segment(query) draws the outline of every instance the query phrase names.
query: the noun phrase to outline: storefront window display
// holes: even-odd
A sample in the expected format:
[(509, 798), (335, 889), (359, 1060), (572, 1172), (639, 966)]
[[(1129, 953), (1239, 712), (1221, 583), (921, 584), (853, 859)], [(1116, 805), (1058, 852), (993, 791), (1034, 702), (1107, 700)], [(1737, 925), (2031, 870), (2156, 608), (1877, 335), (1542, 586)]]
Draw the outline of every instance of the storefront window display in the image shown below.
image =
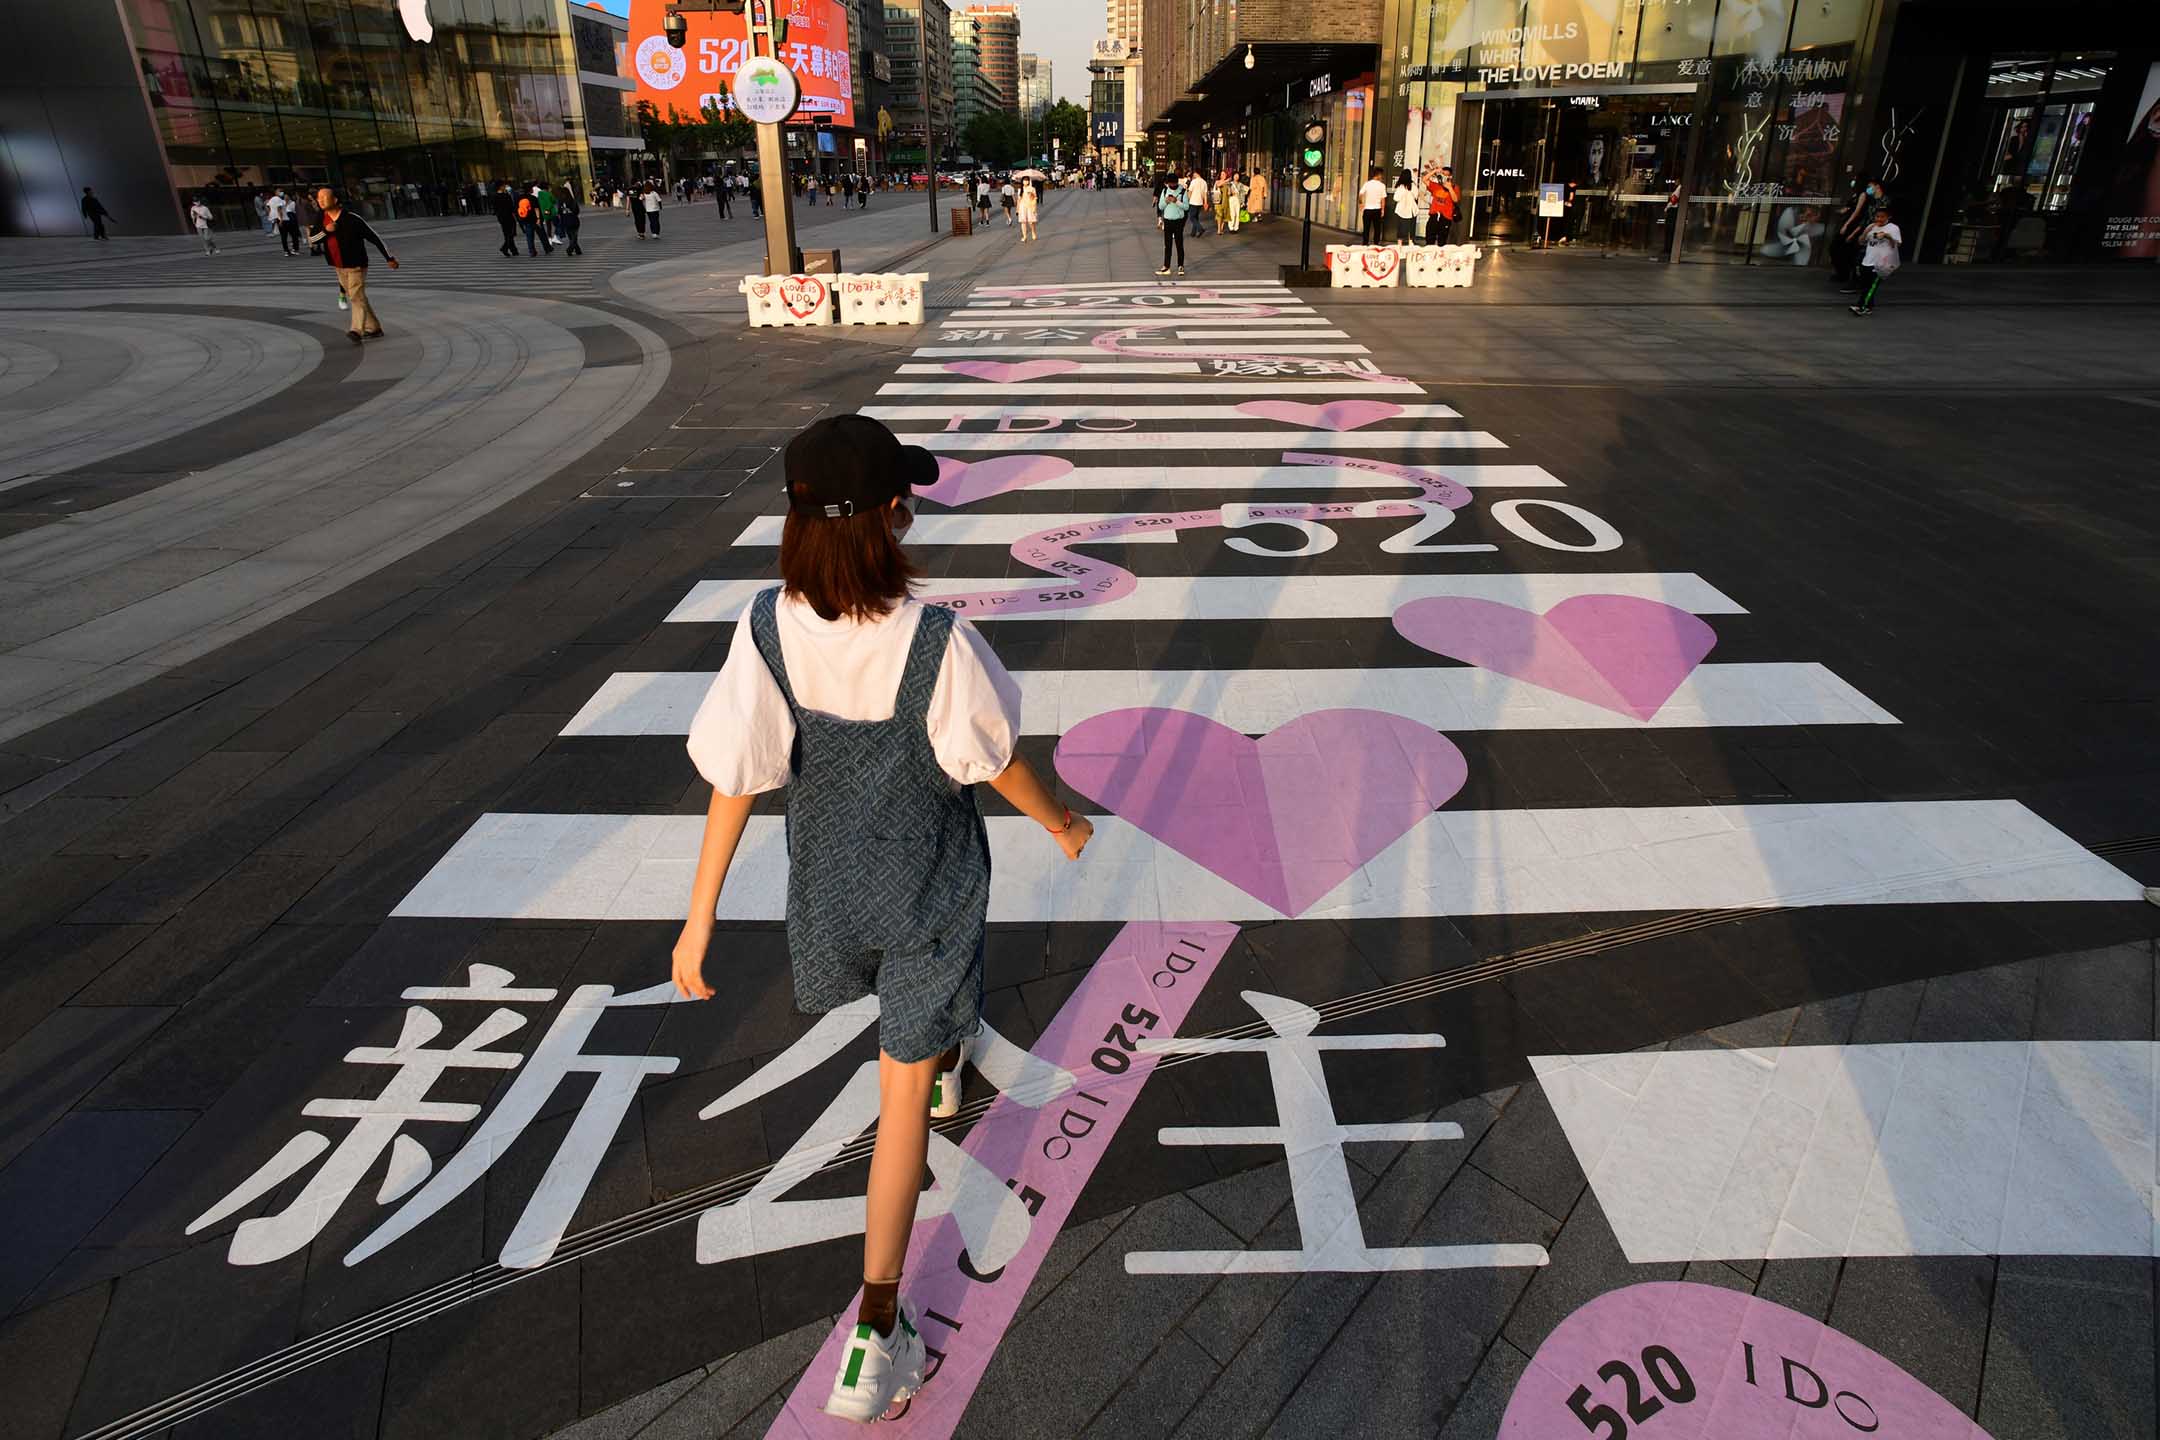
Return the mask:
[(586, 129), (575, 54), (559, 0), (432, 0), (433, 42), (412, 40), (393, 0), (122, 0), (174, 188), (183, 196), (205, 195), (226, 223), (246, 223), (254, 194), (265, 186), (336, 185), (359, 210), (376, 217), (455, 212), (458, 191), (494, 179), (590, 182)]
[[(1394, 168), (1453, 164), (1466, 196), (1463, 232), (1492, 243), (1544, 244), (1663, 256), (1675, 253), (1673, 226), (1680, 225), (1678, 258), (1761, 264), (1813, 263), (1836, 195), (1853, 46), (1869, 0), (1505, 0), (1391, 0), (1386, 7), (1378, 94), (1375, 101), (1376, 158)], [(1534, 213), (1538, 184), (1567, 184), (1567, 214), (1548, 229)]]
[(1339, 84), (1333, 75), (1315, 76), (1294, 89), (1288, 108), (1246, 124), (1241, 170), (1248, 174), (1258, 169), (1269, 176), (1269, 210), (1293, 218), (1305, 217), (1305, 199), (1296, 185), (1296, 158), (1299, 139), (1308, 120), (1327, 122), (1326, 186), (1312, 201), (1311, 218), (1316, 225), (1355, 231), (1359, 224), (1357, 191), (1364, 178), (1370, 150), (1374, 86), (1369, 73)]

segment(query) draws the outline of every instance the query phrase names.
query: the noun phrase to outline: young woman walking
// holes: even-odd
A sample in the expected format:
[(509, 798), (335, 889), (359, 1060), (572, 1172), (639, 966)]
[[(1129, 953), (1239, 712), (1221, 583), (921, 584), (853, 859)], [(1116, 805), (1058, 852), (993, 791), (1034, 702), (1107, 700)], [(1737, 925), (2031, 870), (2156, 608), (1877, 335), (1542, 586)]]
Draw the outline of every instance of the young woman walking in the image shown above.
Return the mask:
[(1023, 182), (1017, 201), (1018, 222), (1022, 232), (1021, 241), (1038, 240), (1037, 225), (1039, 198), (1034, 180), (1028, 179)]
[(685, 926), (673, 952), (673, 979), (681, 994), (703, 1000), (716, 992), (703, 973), (722, 887), (757, 794), (789, 785), (787, 935), (798, 1008), (818, 1014), (874, 994), (879, 1000), (880, 1113), (866, 1196), (863, 1301), (824, 1410), (835, 1417), (869, 1423), (922, 1385), (926, 1354), (910, 1307), (899, 1298), (901, 1270), (925, 1173), (928, 1120), (957, 1113), (965, 1044), (979, 1029), (991, 857), (973, 786), (985, 782), (1076, 860), (1091, 838), (1092, 824), (1060, 804), (1015, 749), (1020, 724), (1018, 687), (971, 625), (910, 595), (917, 572), (901, 549), (911, 487), (936, 481), (936, 460), (875, 421), (852, 413), (818, 421), (790, 442), (784, 457), (788, 511), (780, 546), (781, 586), (758, 594), (737, 627), (730, 653), (690, 728), (688, 753), (713, 788)]

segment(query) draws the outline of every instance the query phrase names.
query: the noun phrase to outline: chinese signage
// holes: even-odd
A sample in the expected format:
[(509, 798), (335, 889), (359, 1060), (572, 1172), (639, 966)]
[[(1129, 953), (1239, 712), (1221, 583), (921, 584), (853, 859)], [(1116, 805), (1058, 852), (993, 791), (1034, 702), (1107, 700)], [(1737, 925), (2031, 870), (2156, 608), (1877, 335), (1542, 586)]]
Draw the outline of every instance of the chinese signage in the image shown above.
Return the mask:
[[(759, 56), (746, 61), (734, 74), (732, 93), (738, 107), (746, 118), (758, 123), (774, 124), (783, 122), (795, 113), (800, 97), (798, 84), (793, 74), (783, 65), (769, 57)], [(829, 133), (819, 137), (829, 143)]]
[[(741, 14), (686, 12), (687, 42), (680, 50), (669, 45), (662, 31), (665, 0), (632, 0), (628, 46), (634, 63), (637, 100), (649, 102), (664, 115), (671, 109), (694, 115), (708, 102), (733, 109), (733, 77), (752, 59)], [(797, 124), (822, 117), (839, 126), (853, 126), (853, 61), (846, 9), (838, 0), (776, 0), (776, 11), (788, 21), (788, 37), (777, 58), (793, 76), (800, 91), (799, 106), (793, 112)]]
[(1130, 47), (1128, 42), (1121, 38), (1104, 38), (1093, 43), (1092, 63), (1100, 65), (1121, 64), (1130, 57)]

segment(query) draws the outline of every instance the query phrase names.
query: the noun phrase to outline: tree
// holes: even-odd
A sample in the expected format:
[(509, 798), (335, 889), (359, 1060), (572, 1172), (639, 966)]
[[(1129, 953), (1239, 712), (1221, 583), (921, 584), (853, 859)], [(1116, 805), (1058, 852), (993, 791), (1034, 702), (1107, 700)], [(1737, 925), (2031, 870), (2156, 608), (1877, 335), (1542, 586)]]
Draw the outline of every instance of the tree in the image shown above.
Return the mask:
[(1088, 145), (1089, 126), (1087, 111), (1067, 100), (1060, 99), (1045, 115), (1042, 128), (1045, 136), (1059, 141), (1057, 154), (1066, 164), (1078, 164)]
[(740, 152), (755, 141), (755, 125), (732, 108), (723, 108), (727, 92), (723, 86), (718, 103), (709, 99), (698, 113), (688, 115), (671, 105), (664, 116), (649, 102), (641, 100), (637, 106), (637, 117), (646, 150), (662, 158), (664, 178), (671, 178), (686, 157), (716, 152)]
[(1020, 157), (1025, 144), (1018, 118), (1001, 111), (983, 110), (972, 117), (961, 137), (961, 143), (977, 162), (994, 167), (1007, 166)]

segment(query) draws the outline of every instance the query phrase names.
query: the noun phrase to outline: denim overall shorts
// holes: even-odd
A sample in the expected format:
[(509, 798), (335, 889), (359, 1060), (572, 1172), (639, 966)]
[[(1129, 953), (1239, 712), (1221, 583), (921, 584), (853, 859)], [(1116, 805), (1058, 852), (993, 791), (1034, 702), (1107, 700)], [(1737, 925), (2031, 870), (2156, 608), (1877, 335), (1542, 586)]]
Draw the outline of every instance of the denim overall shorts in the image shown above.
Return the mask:
[(927, 712), (954, 621), (951, 610), (924, 606), (888, 721), (850, 721), (800, 706), (789, 683), (775, 619), (778, 588), (759, 593), (751, 610), (752, 639), (789, 706), (796, 728), (786, 815), (789, 868), (786, 925), (798, 1009), (820, 1014), (874, 993), (880, 1001), (880, 1049), (907, 1063), (933, 1058), (977, 1032), (983, 995), (983, 951), (990, 883), (988, 839), (973, 787), (957, 786), (938, 764), (927, 730)]

